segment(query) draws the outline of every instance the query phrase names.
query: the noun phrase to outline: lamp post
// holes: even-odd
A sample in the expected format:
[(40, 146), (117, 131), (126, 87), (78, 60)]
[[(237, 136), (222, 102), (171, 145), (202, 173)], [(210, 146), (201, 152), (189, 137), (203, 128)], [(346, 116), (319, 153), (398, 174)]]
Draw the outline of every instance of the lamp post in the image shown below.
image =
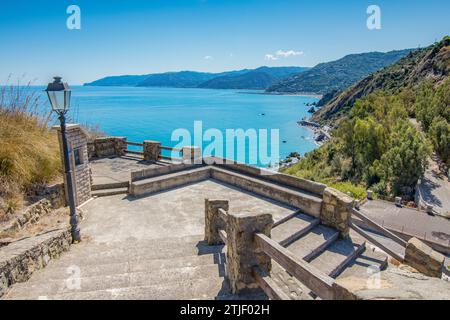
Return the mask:
[(48, 84), (46, 91), (53, 111), (58, 115), (60, 122), (61, 133), (65, 171), (69, 205), (70, 209), (70, 220), (72, 240), (73, 243), (77, 243), (81, 241), (80, 230), (78, 226), (78, 219), (75, 202), (73, 185), (72, 172), (69, 154), (70, 152), (68, 147), (66, 125), (66, 115), (70, 107), (71, 91), (67, 83), (63, 83), (60, 77), (54, 77), (54, 82)]

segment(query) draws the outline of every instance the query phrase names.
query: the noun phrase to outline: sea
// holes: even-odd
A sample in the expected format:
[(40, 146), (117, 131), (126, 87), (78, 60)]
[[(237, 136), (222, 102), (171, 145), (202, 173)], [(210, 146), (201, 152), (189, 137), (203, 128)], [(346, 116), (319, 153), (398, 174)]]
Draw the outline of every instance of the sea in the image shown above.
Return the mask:
[[(71, 122), (97, 127), (107, 135), (126, 137), (129, 141), (141, 143), (145, 140), (160, 141), (164, 147), (177, 147), (184, 145), (202, 145), (205, 155), (222, 156), (254, 165), (265, 167), (273, 164), (259, 158), (255, 162), (251, 152), (259, 154), (266, 147), (270, 159), (283, 159), (292, 152), (297, 152), (302, 155), (316, 148), (313, 132), (298, 125), (298, 121), (309, 116), (307, 104), (318, 101), (318, 97), (293, 95), (267, 95), (260, 91), (169, 88), (103, 87), (81, 86), (73, 86), (70, 118)], [(251, 136), (252, 132), (257, 134), (258, 144), (250, 139), (245, 139), (245, 150), (247, 154), (243, 155), (236, 138), (234, 152), (227, 135), (227, 130), (237, 130), (241, 129)], [(223, 151), (218, 147), (223, 143)], [(264, 131), (268, 135), (265, 140)], [(272, 151), (277, 154), (271, 155)]]

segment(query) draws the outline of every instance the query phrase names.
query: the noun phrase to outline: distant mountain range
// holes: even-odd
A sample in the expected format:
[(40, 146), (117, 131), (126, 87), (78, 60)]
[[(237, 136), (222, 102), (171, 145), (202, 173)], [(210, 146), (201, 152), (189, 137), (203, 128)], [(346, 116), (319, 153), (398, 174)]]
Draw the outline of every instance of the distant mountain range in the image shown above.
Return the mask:
[(267, 89), (267, 92), (278, 93), (312, 93), (325, 95), (331, 92), (342, 91), (368, 75), (397, 61), (408, 54), (412, 50), (391, 51), (387, 53), (375, 52), (348, 55), (338, 60), (320, 64), (309, 70), (292, 76), (285, 79)]
[(319, 103), (324, 106), (313, 115), (313, 120), (320, 122), (325, 122), (332, 119), (339, 119), (345, 116), (352, 107), (355, 101), (376, 91), (382, 90), (388, 93), (397, 93), (403, 89), (412, 87), (426, 80), (432, 81), (438, 85), (450, 77), (450, 37), (445, 37), (443, 40), (426, 48), (416, 50), (411, 52), (395, 63), (387, 67), (369, 75), (352, 86), (342, 92), (337, 92), (321, 99), (326, 101)]
[(114, 76), (103, 78), (90, 83), (86, 83), (85, 86), (123, 86), (146, 87), (164, 87), (187, 88), (235, 89), (259, 89), (263, 90), (281, 80), (294, 74), (300, 73), (310, 69), (303, 67), (262, 67), (252, 70), (248, 69), (219, 73), (206, 73), (190, 71), (172, 72), (158, 74)]

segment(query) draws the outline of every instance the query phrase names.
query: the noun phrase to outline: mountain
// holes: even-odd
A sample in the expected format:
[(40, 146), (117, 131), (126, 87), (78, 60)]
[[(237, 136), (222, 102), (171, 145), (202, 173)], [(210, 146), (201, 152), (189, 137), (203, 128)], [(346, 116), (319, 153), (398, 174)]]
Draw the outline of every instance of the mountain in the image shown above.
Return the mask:
[(202, 83), (211, 79), (217, 75), (211, 73), (207, 73), (188, 71), (182, 71), (180, 72), (172, 72), (160, 74), (153, 74), (149, 75), (142, 81), (137, 84), (138, 87), (166, 87), (189, 88), (194, 88)]
[(107, 77), (94, 81), (93, 82), (84, 84), (86, 86), (136, 86), (141, 82), (145, 80), (148, 76), (149, 75), (126, 75), (122, 76), (113, 76)]
[(399, 51), (394, 51), (386, 53), (376, 52), (348, 55), (341, 59), (332, 62), (322, 63), (307, 71), (292, 76), (270, 87), (266, 92), (283, 93), (303, 93), (326, 94), (333, 91), (342, 91), (355, 83), (369, 74), (389, 65), (397, 61), (401, 58), (408, 54), (412, 50), (403, 50)]
[(419, 49), (411, 52), (405, 57), (401, 59), (392, 65), (369, 75), (348, 89), (330, 99), (324, 105), (319, 111), (314, 114), (313, 119), (320, 122), (343, 115), (351, 108), (357, 99), (364, 97), (373, 92), (381, 90), (391, 93), (396, 93), (405, 88), (414, 86), (420, 83), (424, 80), (431, 80), (438, 85), (450, 76), (450, 37), (445, 37), (442, 41), (423, 49)]
[(227, 75), (216, 77), (199, 85), (200, 88), (221, 89), (266, 89), (277, 82), (294, 74), (297, 74), (309, 70), (309, 68), (299, 67), (268, 67), (264, 66), (250, 71), (238, 74)]
[(190, 71), (172, 72), (134, 76), (130, 75), (124, 76), (112, 76), (103, 78), (90, 83), (86, 83), (85, 86), (123, 86), (146, 87), (161, 87), (194, 88), (235, 89), (265, 89), (276, 82), (292, 75), (310, 69), (299, 67), (262, 67), (253, 70), (247, 69), (218, 73), (207, 73)]

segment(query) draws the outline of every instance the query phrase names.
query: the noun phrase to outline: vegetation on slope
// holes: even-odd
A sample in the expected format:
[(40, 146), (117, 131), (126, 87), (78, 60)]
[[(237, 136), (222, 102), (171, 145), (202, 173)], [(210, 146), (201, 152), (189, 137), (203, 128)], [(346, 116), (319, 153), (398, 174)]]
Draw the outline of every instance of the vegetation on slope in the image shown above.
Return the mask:
[(397, 61), (401, 58), (408, 54), (412, 50), (402, 50), (400, 51), (394, 51), (386, 53), (375, 52), (349, 55), (339, 60), (320, 64), (305, 72), (297, 74), (282, 81), (269, 88), (267, 92), (290, 93), (306, 93), (327, 94), (334, 91), (341, 91), (349, 87), (364, 77)]
[(151, 74), (139, 76), (116, 76), (103, 78), (84, 85), (89, 86), (126, 86), (149, 87), (198, 88), (225, 89), (265, 89), (276, 82), (292, 75), (310, 69), (299, 67), (262, 67), (254, 70), (245, 69), (241, 70), (219, 73), (208, 73), (188, 71), (162, 73), (160, 74)]
[(266, 89), (277, 82), (290, 76), (307, 70), (310, 68), (292, 67), (277, 67), (273, 68), (265, 67), (260, 67), (260, 68), (240, 74), (227, 75), (214, 78), (199, 85), (200, 88), (221, 89)]
[(22, 200), (22, 194), (29, 192), (35, 186), (49, 182), (60, 174), (60, 165), (59, 148), (56, 134), (49, 129), (48, 124), (49, 117), (40, 113), (38, 108), (39, 100), (29, 87), (11, 86), (1, 88), (0, 99), (0, 221), (19, 207)]
[[(354, 197), (363, 188), (371, 188), (381, 196), (388, 197), (399, 195), (412, 199), (417, 181), (423, 174), (427, 164), (427, 160), (433, 148), (449, 166), (450, 162), (450, 78), (437, 86), (429, 80), (415, 87), (407, 87), (395, 95), (384, 91), (378, 91), (356, 101), (348, 115), (340, 124), (339, 128), (334, 130), (332, 139), (320, 148), (308, 154), (295, 165), (285, 170), (286, 173), (335, 185), (337, 189), (350, 192)], [(416, 117), (426, 134), (425, 136), (413, 124), (410, 117)]]
[(319, 104), (324, 105), (313, 117), (314, 121), (323, 122), (339, 119), (346, 116), (353, 105), (360, 98), (366, 96), (373, 92), (380, 90), (395, 94), (407, 87), (413, 87), (420, 84), (424, 80), (428, 80), (433, 81), (436, 85), (440, 85), (450, 74), (450, 37), (445, 37), (443, 40), (427, 48), (414, 51), (387, 68), (374, 73), (368, 76), (353, 86), (341, 93), (336, 94), (334, 97), (327, 97), (328, 101)]

